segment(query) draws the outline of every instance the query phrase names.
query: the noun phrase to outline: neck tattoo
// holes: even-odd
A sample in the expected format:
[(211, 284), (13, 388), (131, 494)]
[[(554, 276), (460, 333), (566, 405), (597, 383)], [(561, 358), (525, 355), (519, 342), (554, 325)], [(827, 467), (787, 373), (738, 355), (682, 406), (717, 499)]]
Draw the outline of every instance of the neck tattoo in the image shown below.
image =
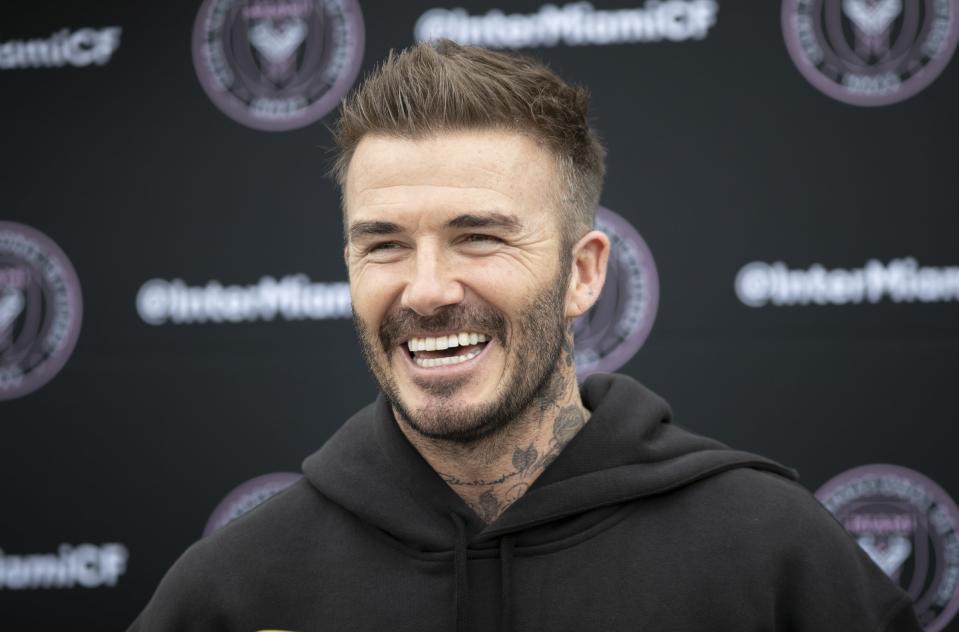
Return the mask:
[(573, 356), (572, 332), (570, 330), (563, 339), (562, 352), (546, 400), (533, 404), (524, 416), (530, 419), (518, 420), (514, 426), (520, 430), (501, 437), (491, 438), (481, 460), (446, 458), (418, 444), (420, 452), (443, 479), (486, 524), (492, 523), (512, 504), (522, 496), (588, 421), (590, 412), (582, 405), (576, 380)]

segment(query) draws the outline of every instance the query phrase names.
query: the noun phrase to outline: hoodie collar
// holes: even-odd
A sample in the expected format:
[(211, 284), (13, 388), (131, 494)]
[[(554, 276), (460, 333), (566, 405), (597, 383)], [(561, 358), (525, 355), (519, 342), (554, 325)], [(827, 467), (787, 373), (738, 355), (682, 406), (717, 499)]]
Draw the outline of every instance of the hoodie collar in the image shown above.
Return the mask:
[(450, 551), (458, 535), (449, 513), (459, 514), (476, 545), (496, 538), (585, 512), (676, 489), (733, 468), (748, 467), (767, 470), (794, 479), (796, 473), (768, 459), (730, 449), (719, 442), (687, 432), (671, 424), (671, 412), (666, 402), (628, 376), (599, 374), (589, 377), (582, 386), (583, 403), (592, 411), (591, 419), (520, 499), (510, 506), (496, 522), (486, 526), (420, 455), (401, 432), (384, 395), (357, 413), (318, 451), (304, 462), (305, 476), (319, 492), (365, 522), (384, 531), (414, 549), (425, 551)]

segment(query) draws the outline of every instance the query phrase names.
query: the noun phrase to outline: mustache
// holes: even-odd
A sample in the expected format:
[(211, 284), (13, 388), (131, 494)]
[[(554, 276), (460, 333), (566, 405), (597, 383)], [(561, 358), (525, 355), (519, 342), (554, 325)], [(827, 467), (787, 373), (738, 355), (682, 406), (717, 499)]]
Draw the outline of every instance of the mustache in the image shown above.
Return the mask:
[(446, 333), (452, 331), (463, 331), (483, 333), (496, 338), (506, 347), (506, 317), (499, 311), (489, 306), (467, 305), (451, 305), (442, 308), (432, 315), (423, 316), (409, 309), (402, 309), (387, 315), (382, 322), (379, 329), (379, 340), (384, 350), (389, 351), (402, 340), (407, 339), (415, 332), (420, 335)]

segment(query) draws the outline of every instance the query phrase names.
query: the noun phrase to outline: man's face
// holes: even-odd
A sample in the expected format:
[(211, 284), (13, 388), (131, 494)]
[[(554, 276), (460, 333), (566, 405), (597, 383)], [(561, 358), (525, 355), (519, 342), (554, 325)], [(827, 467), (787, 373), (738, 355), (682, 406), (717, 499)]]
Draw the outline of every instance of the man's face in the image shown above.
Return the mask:
[(348, 241), (346, 251), (355, 321), (363, 350), (377, 380), (400, 416), (423, 435), (460, 441), (474, 440), (501, 427), (549, 390), (565, 333), (569, 259), (563, 253), (556, 191), (560, 184), (551, 154), (522, 135), (499, 131), (462, 131), (416, 140), (368, 135), (359, 143), (351, 160), (345, 186)]

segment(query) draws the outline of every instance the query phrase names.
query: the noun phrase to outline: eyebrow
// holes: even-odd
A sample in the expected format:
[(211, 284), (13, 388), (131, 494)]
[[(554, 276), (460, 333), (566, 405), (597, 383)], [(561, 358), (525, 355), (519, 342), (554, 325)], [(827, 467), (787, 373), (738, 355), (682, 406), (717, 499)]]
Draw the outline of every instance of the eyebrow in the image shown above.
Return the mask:
[(521, 223), (515, 216), (496, 212), (490, 212), (481, 214), (463, 214), (456, 217), (449, 221), (447, 226), (451, 228), (481, 228), (496, 227), (505, 229), (514, 232), (521, 228)]
[[(513, 232), (518, 231), (522, 226), (520, 222), (515, 216), (497, 212), (478, 214), (462, 214), (450, 220), (446, 226), (450, 228), (484, 228), (497, 227)], [(349, 229), (349, 236), (351, 240), (358, 240), (366, 237), (392, 235), (402, 232), (402, 227), (396, 223), (383, 221), (360, 221), (351, 225)]]
[(379, 221), (363, 221), (352, 224), (349, 230), (349, 237), (354, 240), (364, 237), (395, 234), (402, 231), (401, 227), (397, 224), (391, 222)]

